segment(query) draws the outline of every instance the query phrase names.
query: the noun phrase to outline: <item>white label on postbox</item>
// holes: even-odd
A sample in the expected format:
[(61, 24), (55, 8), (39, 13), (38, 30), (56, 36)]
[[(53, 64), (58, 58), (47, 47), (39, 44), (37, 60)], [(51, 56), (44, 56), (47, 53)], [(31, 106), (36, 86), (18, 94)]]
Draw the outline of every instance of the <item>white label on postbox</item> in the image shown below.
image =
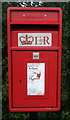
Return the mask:
[(44, 95), (45, 93), (45, 63), (27, 63), (27, 95)]
[(52, 46), (52, 33), (18, 33), (18, 46)]

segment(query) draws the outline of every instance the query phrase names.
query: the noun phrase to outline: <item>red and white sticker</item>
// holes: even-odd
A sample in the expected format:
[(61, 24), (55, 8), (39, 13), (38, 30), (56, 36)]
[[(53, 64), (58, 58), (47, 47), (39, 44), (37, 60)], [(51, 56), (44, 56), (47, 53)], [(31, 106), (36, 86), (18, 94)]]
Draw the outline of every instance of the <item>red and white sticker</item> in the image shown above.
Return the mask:
[(44, 95), (45, 93), (45, 63), (27, 63), (27, 95)]
[(18, 33), (18, 46), (52, 46), (52, 33)]

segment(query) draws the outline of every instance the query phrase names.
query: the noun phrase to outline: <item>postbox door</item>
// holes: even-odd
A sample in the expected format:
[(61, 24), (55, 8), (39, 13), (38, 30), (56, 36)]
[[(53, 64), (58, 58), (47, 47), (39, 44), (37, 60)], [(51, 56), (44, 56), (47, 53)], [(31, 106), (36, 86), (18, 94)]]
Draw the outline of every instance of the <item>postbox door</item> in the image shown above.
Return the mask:
[[(57, 51), (25, 51), (12, 51), (12, 83), (12, 92), (13, 90), (12, 99), (12, 103), (13, 107), (45, 107), (56, 107), (57, 90), (56, 85), (57, 87)], [(37, 81), (36, 82), (36, 83), (33, 82)], [(36, 56), (33, 55), (35, 54)], [(37, 84), (37, 88), (36, 86)]]

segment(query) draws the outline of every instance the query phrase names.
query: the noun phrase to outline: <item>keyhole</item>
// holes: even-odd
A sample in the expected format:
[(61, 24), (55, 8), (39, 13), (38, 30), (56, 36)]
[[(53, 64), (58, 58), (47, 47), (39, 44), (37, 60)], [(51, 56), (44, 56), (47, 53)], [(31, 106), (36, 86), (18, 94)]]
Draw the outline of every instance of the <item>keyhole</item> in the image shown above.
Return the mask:
[(20, 84), (22, 81), (23, 80), (20, 80)]

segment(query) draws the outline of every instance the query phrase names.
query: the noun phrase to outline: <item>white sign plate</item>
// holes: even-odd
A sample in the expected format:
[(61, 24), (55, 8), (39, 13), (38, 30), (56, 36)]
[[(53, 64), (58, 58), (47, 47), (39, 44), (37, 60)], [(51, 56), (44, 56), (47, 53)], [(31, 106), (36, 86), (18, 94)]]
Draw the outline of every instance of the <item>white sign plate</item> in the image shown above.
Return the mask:
[(18, 46), (52, 46), (52, 33), (18, 33)]
[(44, 95), (45, 93), (44, 94), (45, 90), (45, 63), (27, 63), (27, 95)]

